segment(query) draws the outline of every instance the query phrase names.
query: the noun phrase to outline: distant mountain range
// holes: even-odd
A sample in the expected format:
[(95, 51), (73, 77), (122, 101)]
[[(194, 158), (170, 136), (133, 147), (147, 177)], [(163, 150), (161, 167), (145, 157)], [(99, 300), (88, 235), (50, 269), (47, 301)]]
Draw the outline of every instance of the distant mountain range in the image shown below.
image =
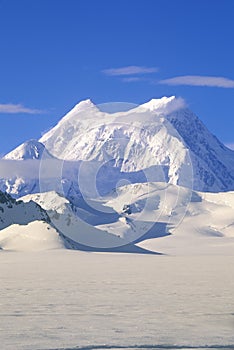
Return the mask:
[[(58, 233), (60, 238), (55, 245), (74, 246), (72, 242), (77, 242), (83, 246), (106, 249), (112, 247), (127, 246), (133, 242), (137, 244), (144, 240), (168, 237), (177, 232), (177, 227), (182, 219), (196, 228), (191, 230), (196, 237), (195, 232), (217, 237), (234, 237), (233, 196), (234, 186), (234, 151), (227, 148), (214, 136), (210, 133), (200, 120), (176, 98), (172, 96), (153, 100), (123, 112), (108, 113), (88, 100), (79, 103), (39, 140), (29, 140), (3, 157), (2, 162), (9, 162), (22, 171), (9, 172), (9, 176), (3, 176), (0, 180), (0, 197), (2, 201), (0, 209), (0, 229), (4, 230), (16, 224), (23, 225), (37, 221), (46, 223), (54, 233)], [(216, 214), (216, 222), (210, 215), (211, 206)], [(221, 207), (224, 213), (223, 220), (219, 213)], [(202, 219), (204, 226), (197, 222)], [(198, 191), (211, 193), (202, 194)]]

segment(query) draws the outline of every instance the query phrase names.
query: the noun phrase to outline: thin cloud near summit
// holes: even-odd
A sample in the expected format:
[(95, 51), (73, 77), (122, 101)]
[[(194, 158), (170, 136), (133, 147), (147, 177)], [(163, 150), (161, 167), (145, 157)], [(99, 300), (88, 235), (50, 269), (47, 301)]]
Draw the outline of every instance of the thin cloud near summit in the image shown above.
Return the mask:
[(227, 78), (223, 77), (211, 76), (188, 75), (187, 75), (183, 76), (179, 76), (162, 80), (161, 79), (158, 83), (162, 84), (171, 85), (179, 85), (198, 86), (216, 87), (227, 88), (234, 88), (234, 80)]
[(148, 81), (149, 83), (170, 85), (172, 86), (183, 85), (192, 86), (209, 87), (230, 88), (234, 88), (234, 80), (229, 78), (217, 76), (188, 75), (178, 76), (166, 79), (156, 80), (151, 77), (146, 78), (138, 75), (148, 74), (148, 76), (153, 73), (159, 72), (159, 68), (155, 67), (137, 66), (133, 65), (131, 66), (126, 66), (118, 68), (111, 68), (102, 70), (102, 73), (109, 76), (120, 76), (124, 78), (120, 79), (124, 82), (129, 82)]

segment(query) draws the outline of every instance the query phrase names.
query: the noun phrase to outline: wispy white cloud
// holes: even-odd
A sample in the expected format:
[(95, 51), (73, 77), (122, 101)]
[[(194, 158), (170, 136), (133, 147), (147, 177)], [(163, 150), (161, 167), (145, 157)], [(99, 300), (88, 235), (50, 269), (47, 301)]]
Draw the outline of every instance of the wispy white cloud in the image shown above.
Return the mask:
[(34, 109), (28, 108), (24, 106), (21, 104), (0, 104), (0, 113), (11, 114), (25, 113), (28, 114), (36, 114), (43, 113), (43, 111), (38, 109)]
[(106, 69), (102, 71), (105, 74), (111, 76), (122, 76), (127, 75), (142, 74), (146, 74), (153, 73), (158, 71), (158, 68), (156, 67), (135, 66), (125, 66), (127, 67), (114, 68)]
[(223, 77), (207, 76), (185, 75), (187, 76), (179, 76), (167, 79), (161, 80), (159, 82), (160, 84), (175, 85), (180, 85), (199, 86), (217, 87), (226, 88), (234, 88), (234, 80), (227, 78)]
[(125, 82), (134, 82), (141, 81), (145, 80), (145, 79), (138, 77), (126, 77), (128, 78), (123, 78), (122, 81)]
[(233, 143), (229, 143), (225, 144), (225, 146), (233, 150), (234, 150), (234, 141)]

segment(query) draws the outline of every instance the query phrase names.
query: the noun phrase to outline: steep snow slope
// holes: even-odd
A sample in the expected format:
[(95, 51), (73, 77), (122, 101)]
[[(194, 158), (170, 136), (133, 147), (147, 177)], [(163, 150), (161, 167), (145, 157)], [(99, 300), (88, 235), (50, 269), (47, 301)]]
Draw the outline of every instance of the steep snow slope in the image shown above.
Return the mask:
[(3, 157), (3, 159), (14, 160), (18, 160), (39, 159), (43, 158), (50, 159), (54, 157), (46, 150), (44, 145), (36, 140), (32, 139), (32, 140), (27, 141), (19, 146), (15, 149)]
[(0, 230), (13, 224), (18, 224), (25, 225), (31, 222), (36, 220), (40, 220), (50, 222), (49, 218), (45, 211), (37, 204), (31, 200), (29, 203), (25, 203), (22, 201), (17, 201), (12, 198), (7, 194), (0, 192)]
[[(184, 110), (176, 111), (166, 117), (176, 129), (183, 139), (187, 147), (190, 151), (190, 155), (193, 166), (194, 188), (198, 190), (207, 191), (215, 191), (213, 192), (232, 190), (234, 189), (234, 152), (226, 147), (214, 136), (210, 133), (204, 125), (197, 117), (197, 116), (187, 109)], [(200, 186), (202, 182), (203, 187)]]
[(49, 249), (64, 248), (69, 246), (59, 235), (55, 228), (51, 225), (51, 221), (45, 210), (44, 210), (36, 203), (30, 200), (26, 203), (21, 200), (16, 201), (7, 194), (0, 192), (0, 249), (9, 250), (42, 250)]

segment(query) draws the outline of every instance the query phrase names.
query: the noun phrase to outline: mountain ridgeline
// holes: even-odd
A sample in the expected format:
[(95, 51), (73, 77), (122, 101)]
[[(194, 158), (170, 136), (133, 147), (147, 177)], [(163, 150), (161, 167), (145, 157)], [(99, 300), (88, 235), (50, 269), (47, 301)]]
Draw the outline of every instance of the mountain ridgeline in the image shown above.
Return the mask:
[[(110, 188), (125, 175), (126, 180), (133, 183), (152, 181), (161, 181), (192, 188), (199, 191), (210, 192), (217, 192), (234, 190), (234, 152), (226, 147), (214, 136), (207, 129), (194, 113), (184, 107), (180, 100), (173, 96), (153, 100), (124, 112), (107, 113), (102, 111), (100, 107), (95, 105), (89, 100), (82, 101), (78, 104), (38, 141), (34, 140), (27, 141), (5, 156), (4, 160), (39, 160), (62, 159), (72, 164), (81, 161), (97, 163), (100, 170), (104, 167), (105, 171), (99, 171), (107, 182), (106, 192), (108, 192), (108, 177), (112, 179)], [(17, 176), (9, 173), (9, 177), (0, 179), (0, 189), (18, 197), (31, 193), (39, 192), (38, 178), (30, 179), (26, 176)], [(77, 179), (77, 173), (75, 173), (75, 179), (71, 177), (71, 170), (68, 175), (62, 177), (61, 181), (66, 182), (68, 188), (66, 193), (75, 196), (79, 193), (79, 186), (75, 183)], [(103, 181), (103, 177), (99, 181)]]
[(28, 140), (1, 159), (0, 178), (0, 249), (17, 250), (59, 249), (66, 248), (101, 251), (106, 251), (170, 253), (176, 245), (178, 251), (191, 251), (191, 247), (197, 247), (197, 252), (205, 246), (214, 247), (214, 239), (223, 238), (219, 242), (229, 253), (233, 236), (234, 178), (234, 152), (224, 146), (216, 137), (212, 135), (194, 113), (185, 107), (183, 100), (173, 97), (154, 99), (144, 104), (119, 112), (112, 106), (96, 106), (89, 100), (80, 102), (51, 129), (38, 140)]

